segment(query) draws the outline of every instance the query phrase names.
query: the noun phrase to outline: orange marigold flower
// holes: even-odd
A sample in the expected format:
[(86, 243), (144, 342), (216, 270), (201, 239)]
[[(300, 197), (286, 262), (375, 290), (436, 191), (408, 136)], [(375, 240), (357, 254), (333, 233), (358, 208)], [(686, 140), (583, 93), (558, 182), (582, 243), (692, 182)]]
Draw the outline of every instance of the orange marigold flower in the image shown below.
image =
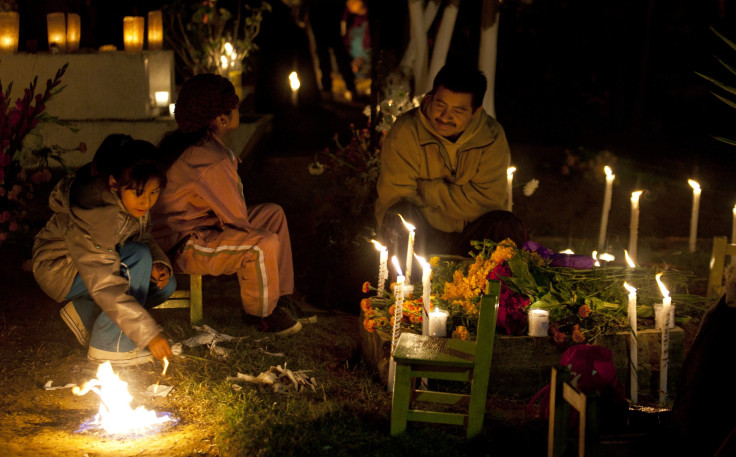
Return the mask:
[(561, 332), (555, 331), (553, 338), (554, 342), (558, 344), (562, 344), (565, 342), (566, 338), (565, 334)]
[(579, 325), (575, 325), (574, 328), (572, 336), (572, 340), (576, 343), (582, 343), (585, 339), (579, 328)]
[(429, 262), (431, 267), (436, 267), (439, 265), (440, 259), (438, 256), (432, 256), (431, 258), (430, 256)]
[(584, 303), (578, 310), (578, 314), (583, 318), (587, 318), (590, 314), (591, 311), (589, 306), (585, 304)]
[(371, 285), (369, 281), (367, 281), (363, 283), (362, 288), (362, 292), (364, 293), (368, 293), (370, 290)]
[(369, 332), (375, 332), (376, 322), (372, 319), (365, 319), (363, 323), (364, 328)]
[(389, 315), (393, 316), (395, 313), (395, 304), (390, 306), (388, 311)]
[(376, 321), (378, 327), (387, 327), (389, 322), (387, 317), (385, 316), (380, 316)]
[(415, 315), (411, 315), (409, 316), (409, 320), (412, 324), (416, 324), (421, 323), (421, 319), (419, 316)]
[(360, 303), (361, 310), (365, 313), (366, 312), (371, 309), (370, 302), (371, 301), (367, 298), (363, 298)]
[(469, 340), (469, 333), (467, 329), (463, 326), (460, 326), (456, 327), (452, 334), (452, 338), (454, 338), (464, 340)]

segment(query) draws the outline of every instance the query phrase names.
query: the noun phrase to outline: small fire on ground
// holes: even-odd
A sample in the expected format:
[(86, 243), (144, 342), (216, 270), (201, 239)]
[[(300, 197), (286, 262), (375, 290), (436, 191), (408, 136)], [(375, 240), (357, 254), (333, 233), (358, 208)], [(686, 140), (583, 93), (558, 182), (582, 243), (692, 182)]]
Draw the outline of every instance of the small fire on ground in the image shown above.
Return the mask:
[(99, 413), (93, 418), (85, 422), (77, 432), (99, 429), (108, 434), (121, 435), (143, 435), (160, 431), (165, 426), (174, 424), (179, 421), (171, 417), (170, 413), (158, 413), (140, 406), (133, 410), (130, 404), (133, 399), (127, 388), (127, 383), (121, 380), (118, 375), (114, 373), (110, 362), (99, 365), (96, 379), (90, 380), (81, 387), (75, 386), (71, 391), (76, 395), (84, 395), (91, 390), (100, 397)]

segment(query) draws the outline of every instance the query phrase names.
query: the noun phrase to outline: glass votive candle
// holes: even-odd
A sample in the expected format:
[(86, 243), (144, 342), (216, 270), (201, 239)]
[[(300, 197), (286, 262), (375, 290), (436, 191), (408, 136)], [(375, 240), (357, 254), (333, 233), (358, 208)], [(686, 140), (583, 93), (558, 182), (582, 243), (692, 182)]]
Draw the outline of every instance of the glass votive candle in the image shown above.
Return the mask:
[(545, 337), (548, 335), (549, 317), (549, 311), (542, 309), (531, 309), (528, 313), (528, 318), (529, 336), (536, 337)]
[(429, 314), (429, 335), (436, 337), (446, 337), (447, 333), (446, 332), (447, 319), (449, 315), (448, 312), (437, 307), (435, 307)]

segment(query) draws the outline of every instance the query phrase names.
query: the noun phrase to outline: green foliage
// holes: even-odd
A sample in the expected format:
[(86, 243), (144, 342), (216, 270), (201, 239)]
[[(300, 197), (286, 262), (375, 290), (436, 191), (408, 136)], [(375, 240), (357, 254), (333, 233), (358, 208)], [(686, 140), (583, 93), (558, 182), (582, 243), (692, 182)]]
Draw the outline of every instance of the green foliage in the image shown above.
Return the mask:
[[(730, 96), (736, 96), (736, 88), (728, 83), (707, 75), (698, 72), (694, 72), (699, 76), (708, 81), (720, 91)], [(711, 26), (711, 31), (732, 50), (736, 52), (736, 44)], [(728, 72), (729, 76), (736, 77), (736, 68), (735, 68), (722, 59), (716, 56), (715, 58), (724, 69)], [(732, 108), (736, 109), (736, 102), (714, 91), (710, 92), (721, 101)], [(714, 137), (720, 141), (735, 146), (736, 146), (736, 140), (722, 137)]]

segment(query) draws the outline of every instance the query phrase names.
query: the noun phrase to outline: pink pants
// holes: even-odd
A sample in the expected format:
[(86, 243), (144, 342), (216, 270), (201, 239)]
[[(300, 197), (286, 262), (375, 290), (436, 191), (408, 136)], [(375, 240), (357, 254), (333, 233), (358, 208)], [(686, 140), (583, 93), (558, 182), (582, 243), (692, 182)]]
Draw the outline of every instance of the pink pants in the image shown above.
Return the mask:
[(280, 206), (272, 203), (266, 203), (249, 208), (249, 218), (252, 228), (244, 229), (225, 227), (222, 231), (213, 229), (192, 232), (186, 244), (178, 251), (173, 260), (178, 270), (190, 274), (219, 275), (238, 274), (243, 309), (248, 314), (261, 317), (270, 315), (275, 307), (280, 296), (293, 293), (294, 277), (290, 237), (285, 214)]

